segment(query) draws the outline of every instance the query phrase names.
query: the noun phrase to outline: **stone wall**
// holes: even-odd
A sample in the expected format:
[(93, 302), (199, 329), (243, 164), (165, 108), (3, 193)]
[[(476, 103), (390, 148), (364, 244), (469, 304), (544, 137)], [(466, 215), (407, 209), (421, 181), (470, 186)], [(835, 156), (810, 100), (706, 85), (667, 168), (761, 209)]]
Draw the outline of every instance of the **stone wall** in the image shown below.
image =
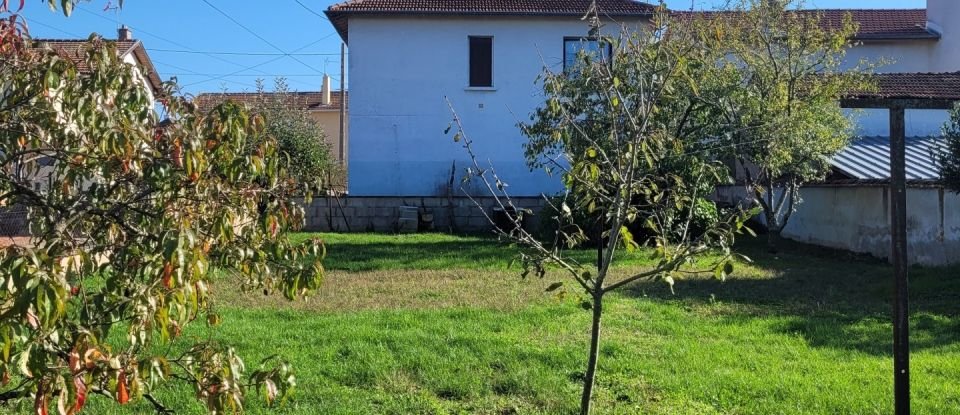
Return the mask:
[[(466, 197), (458, 197), (450, 199), (443, 197), (319, 197), (313, 199), (312, 203), (305, 207), (306, 221), (306, 230), (311, 231), (340, 232), (397, 232), (399, 227), (400, 207), (419, 207), (421, 231), (431, 231), (465, 233), (479, 233), (488, 232), (494, 229), (483, 212), (493, 215), (495, 209), (499, 206), (494, 198), (475, 198), (476, 202)], [(531, 227), (536, 227), (538, 220), (536, 215), (541, 211), (545, 203), (542, 197), (512, 198), (515, 207), (532, 210), (533, 216), (527, 221)]]

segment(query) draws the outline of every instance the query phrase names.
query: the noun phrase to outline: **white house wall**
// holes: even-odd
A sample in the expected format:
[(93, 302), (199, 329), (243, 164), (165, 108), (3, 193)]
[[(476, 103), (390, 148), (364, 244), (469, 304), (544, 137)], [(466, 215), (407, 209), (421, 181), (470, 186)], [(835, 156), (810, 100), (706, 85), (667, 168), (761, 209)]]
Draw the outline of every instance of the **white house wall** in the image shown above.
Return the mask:
[(150, 85), (149, 81), (143, 72), (139, 63), (133, 53), (130, 53), (122, 56), (122, 61), (133, 66), (134, 75), (138, 82), (142, 86), (142, 90), (147, 94), (147, 97), (152, 106), (156, 102), (152, 87)]
[[(443, 97), (449, 98), (460, 117), (480, 159), (493, 165), (498, 173), (508, 184), (511, 195), (530, 196), (560, 191), (559, 179), (538, 171), (531, 172), (524, 161), (522, 144), (526, 141), (515, 124), (529, 120), (529, 115), (544, 100), (541, 87), (534, 82), (545, 64), (553, 70), (562, 70), (563, 37), (584, 36), (589, 27), (578, 19), (538, 18), (488, 18), (471, 16), (464, 18), (396, 18), (352, 17), (349, 26), (351, 88), (349, 172), (349, 191), (352, 196), (420, 196), (445, 195), (452, 165), (456, 161), (457, 184), (470, 161), (462, 145), (443, 133), (453, 117)], [(493, 36), (493, 88), (479, 90), (468, 88), (468, 36)], [(607, 24), (606, 30), (617, 31), (617, 25)]]

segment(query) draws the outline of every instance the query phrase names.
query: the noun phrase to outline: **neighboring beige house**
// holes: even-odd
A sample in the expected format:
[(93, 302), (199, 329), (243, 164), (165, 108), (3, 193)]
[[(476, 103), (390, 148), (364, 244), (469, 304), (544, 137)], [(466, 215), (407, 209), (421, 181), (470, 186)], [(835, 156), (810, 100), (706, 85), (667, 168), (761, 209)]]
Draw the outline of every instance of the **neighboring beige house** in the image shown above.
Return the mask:
[[(324, 75), (321, 91), (299, 92), (287, 92), (286, 104), (293, 108), (298, 108), (306, 110), (310, 116), (320, 124), (326, 136), (326, 143), (330, 146), (331, 156), (343, 166), (347, 157), (346, 151), (348, 147), (347, 102), (348, 94), (343, 91), (332, 91), (330, 85), (330, 79), (329, 75)], [(200, 93), (194, 100), (201, 111), (208, 111), (218, 104), (225, 101), (232, 101), (252, 107), (261, 99), (260, 93), (240, 93), (225, 92), (221, 93)], [(267, 100), (273, 97), (274, 93), (264, 92), (261, 96)], [(343, 105), (343, 117), (341, 117), (341, 101)], [(343, 127), (343, 133), (341, 137), (341, 119)]]
[[(133, 65), (142, 86), (149, 98), (151, 109), (156, 101), (155, 97), (161, 92), (162, 82), (142, 42), (133, 38), (132, 33), (127, 27), (121, 27), (118, 31), (117, 39), (103, 39), (104, 42), (114, 44), (119, 55), (124, 62)], [(50, 48), (62, 57), (73, 61), (82, 75), (92, 75), (92, 70), (84, 63), (83, 56), (89, 46), (89, 39), (60, 39), (32, 38), (30, 47), (36, 49)], [(27, 234), (27, 221), (26, 210), (21, 206), (0, 206), (0, 235), (6, 236)], [(39, 168), (21, 179), (39, 191), (46, 189), (53, 170), (51, 160), (45, 156), (27, 161), (31, 163), (39, 163)], [(0, 246), (11, 241), (8, 239), (0, 242)]]
[[(118, 39), (102, 39), (106, 42), (115, 44), (118, 53), (123, 61), (133, 65), (136, 69), (138, 76), (150, 97), (151, 102), (155, 102), (155, 96), (160, 93), (162, 86), (162, 81), (141, 41), (133, 38), (131, 30), (122, 26), (118, 31)], [(86, 39), (55, 39), (35, 38), (31, 39), (33, 48), (43, 48), (48, 47), (57, 52), (63, 57), (73, 60), (82, 74), (89, 74), (90, 70), (83, 61), (83, 55), (90, 42)]]

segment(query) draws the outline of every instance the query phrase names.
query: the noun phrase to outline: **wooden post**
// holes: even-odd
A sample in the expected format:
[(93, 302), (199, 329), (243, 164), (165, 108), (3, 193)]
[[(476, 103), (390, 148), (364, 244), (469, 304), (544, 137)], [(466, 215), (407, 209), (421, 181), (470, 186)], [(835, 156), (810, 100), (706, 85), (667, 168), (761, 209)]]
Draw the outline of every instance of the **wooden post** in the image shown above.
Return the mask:
[(890, 108), (890, 120), (891, 226), (891, 258), (894, 270), (894, 296), (893, 315), (894, 343), (893, 347), (894, 361), (895, 415), (906, 415), (910, 414), (909, 331), (908, 285), (906, 193), (905, 149), (905, 109), (902, 107)]

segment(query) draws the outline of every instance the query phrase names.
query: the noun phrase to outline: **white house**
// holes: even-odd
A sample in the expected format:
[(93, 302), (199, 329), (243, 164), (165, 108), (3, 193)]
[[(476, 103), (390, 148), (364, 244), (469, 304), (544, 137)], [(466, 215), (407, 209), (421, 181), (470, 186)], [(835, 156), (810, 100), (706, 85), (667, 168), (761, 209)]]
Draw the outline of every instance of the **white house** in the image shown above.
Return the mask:
[[(443, 133), (452, 118), (445, 97), (455, 106), (482, 157), (488, 158), (510, 185), (512, 195), (533, 196), (560, 190), (559, 180), (531, 170), (525, 165), (521, 144), (525, 141), (516, 125), (543, 101), (541, 89), (534, 81), (544, 66), (562, 68), (565, 56), (574, 56), (589, 28), (581, 19), (590, 5), (590, 0), (534, 1), (353, 0), (330, 7), (326, 13), (350, 48), (349, 68), (351, 95), (348, 189), (350, 196), (443, 196), (455, 161), (458, 174), (469, 161), (462, 147)], [(601, 0), (597, 2), (608, 17), (630, 26), (647, 23), (654, 6), (628, 0)], [(608, 25), (610, 30), (618, 30), (616, 25)]]
[[(522, 155), (523, 138), (517, 127), (544, 99), (535, 79), (545, 66), (559, 70), (583, 42), (588, 26), (581, 18), (591, 6), (591, 0), (458, 1), (454, 0), (352, 0), (329, 7), (327, 15), (350, 49), (351, 105), (350, 121), (349, 190), (351, 197), (391, 197), (412, 205), (410, 197), (443, 197), (452, 173), (463, 169), (468, 161), (463, 149), (442, 133), (452, 119), (444, 97), (449, 98), (476, 144), (477, 153), (491, 161), (509, 184), (512, 196), (534, 196), (551, 193), (561, 188), (558, 180), (527, 168)], [(848, 65), (855, 65), (861, 58), (890, 60), (881, 71), (881, 96), (911, 97), (960, 97), (960, 0), (928, 0), (925, 9), (882, 9), (819, 10), (824, 26), (837, 27), (848, 14), (858, 23), (857, 46), (848, 53)], [(885, 188), (887, 157), (880, 146), (890, 134), (887, 110), (849, 110), (858, 119), (859, 136), (872, 137), (852, 146), (834, 161), (836, 183), (803, 189), (804, 200), (784, 234), (799, 240), (883, 256), (889, 251)], [(913, 260), (922, 263), (941, 263), (960, 256), (960, 215), (953, 215), (960, 200), (931, 185), (936, 179), (929, 154), (919, 150), (912, 152), (911, 226)], [(655, 6), (634, 0), (596, 0), (607, 30), (619, 30), (619, 24), (638, 27), (648, 23)], [(915, 137), (938, 136), (948, 113), (943, 110), (907, 110), (906, 133), (913, 148), (926, 149), (928, 142)]]
[[(143, 43), (139, 40), (134, 38), (131, 30), (125, 26), (118, 29), (117, 39), (103, 39), (108, 43), (113, 43), (121, 59), (132, 66), (144, 90), (148, 94), (150, 102), (155, 102), (155, 96), (160, 93), (162, 86), (162, 81), (151, 60)], [(56, 39), (34, 38), (31, 45), (36, 48), (50, 48), (62, 56), (75, 62), (81, 72), (87, 74), (90, 70), (83, 62), (83, 55), (89, 46), (89, 39)]]
[[(466, 124), (467, 132), (477, 140), (477, 152), (490, 160), (511, 185), (512, 195), (533, 196), (559, 189), (558, 181), (539, 172), (530, 172), (523, 160), (521, 146), (523, 140), (516, 125), (542, 102), (542, 92), (534, 81), (545, 65), (557, 70), (588, 30), (581, 18), (592, 4), (590, 0), (547, 1), (539, 0), (505, 2), (492, 0), (466, 2), (447, 0), (353, 0), (331, 6), (326, 13), (351, 50), (349, 64), (352, 91), (349, 193), (354, 196), (440, 196), (449, 180), (454, 161), (462, 168), (467, 159), (462, 148), (442, 133), (452, 117), (444, 99), (448, 98)], [(894, 62), (880, 70), (888, 72), (950, 72), (960, 70), (960, 24), (949, 24), (960, 20), (960, 2), (953, 0), (928, 0), (928, 9), (878, 10), (822, 10), (825, 25), (838, 24), (847, 13), (861, 25), (856, 40), (862, 43), (849, 54), (850, 63), (863, 57), (871, 59), (888, 58)], [(596, 3), (606, 19), (631, 26), (648, 23), (654, 5), (630, 0), (601, 0)], [(945, 112), (914, 110), (907, 114), (908, 136), (937, 134), (946, 117)], [(860, 114), (863, 136), (887, 136), (885, 112), (871, 109)], [(608, 30), (617, 30), (617, 24), (607, 24)]]

